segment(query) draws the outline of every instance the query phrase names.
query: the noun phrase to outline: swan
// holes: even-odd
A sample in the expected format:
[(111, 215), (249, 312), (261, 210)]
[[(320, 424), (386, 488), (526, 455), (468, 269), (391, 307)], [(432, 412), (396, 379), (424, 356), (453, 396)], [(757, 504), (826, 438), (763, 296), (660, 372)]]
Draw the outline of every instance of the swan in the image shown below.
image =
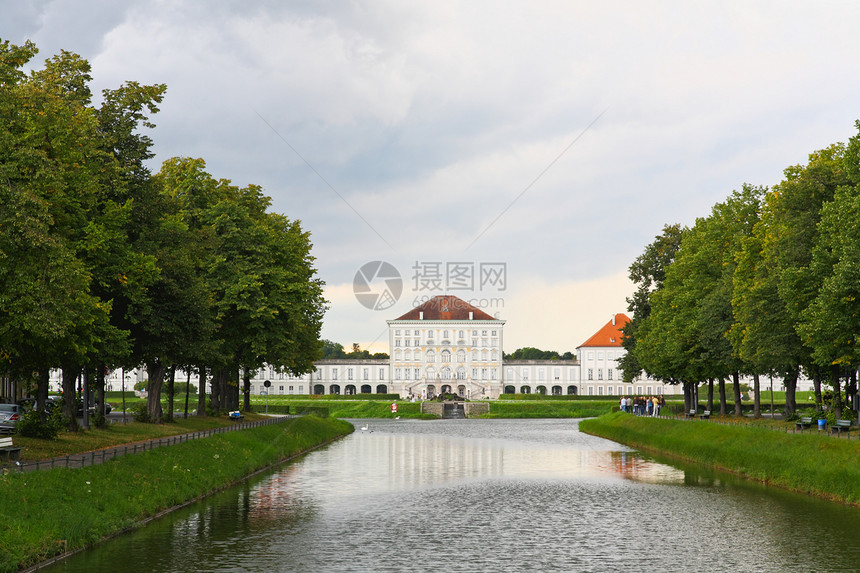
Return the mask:
[(364, 431), (368, 430), (368, 425), (366, 422), (365, 425), (360, 428), (363, 432)]

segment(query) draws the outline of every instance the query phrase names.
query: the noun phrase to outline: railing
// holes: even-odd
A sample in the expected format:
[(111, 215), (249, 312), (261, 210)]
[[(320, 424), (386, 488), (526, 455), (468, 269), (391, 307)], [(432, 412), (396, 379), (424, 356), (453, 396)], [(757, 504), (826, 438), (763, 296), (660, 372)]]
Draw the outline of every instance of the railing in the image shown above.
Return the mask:
[(46, 470), (57, 468), (79, 468), (102, 463), (120, 456), (145, 452), (160, 447), (174, 445), (192, 440), (206, 438), (216, 434), (255, 428), (280, 423), (297, 416), (281, 416), (252, 422), (237, 422), (229, 425), (191, 433), (154, 439), (148, 441), (129, 444), (94, 451), (42, 460), (29, 462), (19, 461), (2, 464), (3, 471), (16, 471), (20, 472)]

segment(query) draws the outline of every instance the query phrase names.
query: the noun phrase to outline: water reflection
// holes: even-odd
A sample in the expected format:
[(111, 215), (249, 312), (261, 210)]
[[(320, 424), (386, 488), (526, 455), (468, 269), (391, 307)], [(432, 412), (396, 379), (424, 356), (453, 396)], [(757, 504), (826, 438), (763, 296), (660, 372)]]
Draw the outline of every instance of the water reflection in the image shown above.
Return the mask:
[(521, 571), (527, 569), (543, 571), (764, 571), (855, 570), (860, 554), (844, 536), (860, 527), (859, 510), (832, 504), (639, 454), (618, 444), (578, 433), (575, 420), (469, 420), (436, 422), (380, 421), (329, 447), (121, 538), (65, 561), (52, 570), (79, 571), (115, 571), (120, 563), (127, 573), (167, 571)]

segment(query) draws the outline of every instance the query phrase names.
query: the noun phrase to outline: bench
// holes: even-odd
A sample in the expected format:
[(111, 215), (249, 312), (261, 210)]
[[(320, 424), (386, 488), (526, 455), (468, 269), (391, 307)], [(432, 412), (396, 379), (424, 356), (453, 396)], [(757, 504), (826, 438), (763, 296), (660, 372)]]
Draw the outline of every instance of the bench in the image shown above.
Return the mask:
[(838, 435), (843, 431), (850, 431), (852, 424), (852, 420), (844, 420), (840, 419), (835, 422), (830, 428), (831, 433), (835, 433)]
[(228, 414), (230, 419), (236, 421), (241, 420), (244, 418), (243, 414), (239, 411), (232, 411)]
[(706, 410), (701, 414), (700, 413), (699, 418), (702, 419), (707, 419), (710, 417), (711, 413), (711, 411), (710, 410)]
[(801, 430), (811, 427), (813, 422), (812, 417), (802, 417), (796, 421), (796, 428)]
[(689, 418), (695, 418), (697, 411), (696, 409), (691, 409), (690, 411), (686, 413), (686, 417)]
[(11, 437), (4, 437), (0, 439), (0, 460), (18, 460), (20, 457), (20, 451), (24, 448), (13, 446), (13, 442)]

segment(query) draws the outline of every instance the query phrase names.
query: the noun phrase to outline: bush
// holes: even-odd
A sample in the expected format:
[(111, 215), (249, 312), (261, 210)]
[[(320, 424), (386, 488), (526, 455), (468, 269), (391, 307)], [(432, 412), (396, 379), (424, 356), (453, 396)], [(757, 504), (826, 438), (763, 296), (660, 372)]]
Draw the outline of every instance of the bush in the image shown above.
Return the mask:
[(17, 434), (27, 437), (31, 437), (45, 439), (55, 439), (66, 424), (66, 418), (63, 416), (61, 408), (56, 408), (50, 413), (45, 413), (45, 421), (42, 420), (42, 413), (34, 410), (25, 413), (21, 420), (17, 423), (15, 429)]
[(132, 406), (130, 410), (133, 416), (135, 421), (145, 423), (151, 422), (151, 419), (149, 415), (146, 402), (141, 402)]

